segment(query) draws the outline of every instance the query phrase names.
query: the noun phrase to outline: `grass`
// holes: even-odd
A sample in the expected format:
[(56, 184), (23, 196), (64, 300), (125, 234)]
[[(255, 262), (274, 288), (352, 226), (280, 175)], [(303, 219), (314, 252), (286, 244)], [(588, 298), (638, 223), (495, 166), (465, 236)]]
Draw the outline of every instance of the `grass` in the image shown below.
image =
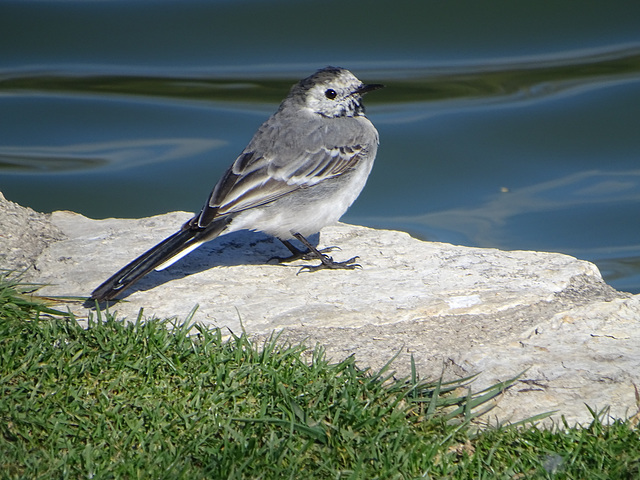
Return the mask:
[(221, 331), (169, 320), (156, 320), (125, 322), (104, 311), (83, 328), (71, 317), (28, 294), (34, 288), (6, 275), (0, 281), (0, 478), (146, 478), (230, 478), (408, 479), (557, 478), (640, 478), (640, 433), (632, 421), (617, 421), (605, 426), (596, 412), (590, 426), (543, 429), (531, 424), (478, 429), (474, 421), (511, 382), (472, 394), (469, 384), (473, 378), (448, 383), (420, 381), (414, 367), (410, 378), (395, 379), (387, 366), (377, 373), (359, 368), (352, 356), (338, 363), (328, 362), (320, 346), (310, 350), (301, 345), (286, 345), (276, 337), (256, 346), (243, 335), (224, 339)]

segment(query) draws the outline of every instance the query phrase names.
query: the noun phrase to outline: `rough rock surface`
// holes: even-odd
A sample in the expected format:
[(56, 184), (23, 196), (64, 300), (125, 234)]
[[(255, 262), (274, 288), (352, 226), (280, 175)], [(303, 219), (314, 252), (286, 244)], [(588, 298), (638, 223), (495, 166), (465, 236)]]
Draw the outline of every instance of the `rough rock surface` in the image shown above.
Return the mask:
[(0, 191), (0, 268), (10, 270), (25, 271), (27, 277), (34, 275), (33, 266), (36, 260), (48, 244), (64, 239), (64, 234), (50, 222), (50, 215), (39, 213), (7, 200)]
[[(242, 232), (223, 236), (205, 245), (165, 271), (152, 273), (131, 289), (122, 302), (109, 306), (123, 316), (134, 319), (142, 306), (145, 315), (185, 317), (198, 304), (195, 321), (261, 338), (283, 329), (282, 339), (323, 345), (335, 360), (354, 353), (360, 365), (379, 368), (400, 350), (394, 369), (400, 374), (407, 374), (412, 354), (422, 377), (433, 378), (444, 372), (446, 379), (481, 372), (473, 387), (478, 390), (528, 369), (520, 381), (503, 395), (491, 415), (502, 421), (514, 421), (554, 409), (570, 422), (588, 422), (591, 418), (585, 404), (597, 409), (609, 406), (612, 417), (623, 417), (637, 413), (633, 386), (640, 383), (640, 297), (618, 292), (604, 283), (595, 265), (562, 254), (471, 248), (416, 240), (404, 233), (341, 224), (322, 230), (319, 246), (339, 245), (343, 251), (332, 252), (337, 261), (359, 254), (362, 269), (350, 271), (324, 271), (296, 274), (304, 261), (285, 266), (267, 262), (271, 257), (289, 254), (279, 242), (258, 233)], [(177, 229), (191, 215), (182, 211), (149, 218), (92, 220), (70, 212), (55, 212), (47, 217), (21, 208), (4, 200), (0, 214), (0, 239), (5, 242), (5, 225), (11, 226), (11, 233), (43, 247), (26, 253), (2, 249), (4, 262), (33, 261), (32, 279), (49, 285), (41, 293), (51, 295), (87, 296), (96, 286), (124, 264)], [(77, 303), (70, 308), (82, 318), (90, 311)], [(5, 220), (7, 215), (24, 220)]]

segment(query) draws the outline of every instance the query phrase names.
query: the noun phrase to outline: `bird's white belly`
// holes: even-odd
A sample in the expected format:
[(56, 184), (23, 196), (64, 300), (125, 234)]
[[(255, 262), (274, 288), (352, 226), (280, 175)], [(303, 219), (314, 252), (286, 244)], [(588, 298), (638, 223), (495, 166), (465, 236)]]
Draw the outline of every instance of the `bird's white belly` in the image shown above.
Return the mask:
[(368, 165), (362, 165), (358, 168), (342, 176), (327, 180), (312, 187), (303, 188), (289, 194), (267, 205), (250, 209), (237, 215), (233, 220), (226, 233), (233, 231), (245, 229), (264, 232), (284, 240), (292, 238), (294, 233), (299, 233), (306, 236), (319, 232), (325, 226), (336, 223), (356, 199), (365, 185), (373, 163), (373, 158)]

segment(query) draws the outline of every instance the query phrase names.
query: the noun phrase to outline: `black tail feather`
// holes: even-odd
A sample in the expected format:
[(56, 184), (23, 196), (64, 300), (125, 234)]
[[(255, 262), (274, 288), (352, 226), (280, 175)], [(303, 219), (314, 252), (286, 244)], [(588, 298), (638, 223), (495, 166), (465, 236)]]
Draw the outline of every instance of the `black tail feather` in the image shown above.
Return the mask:
[(194, 229), (187, 226), (164, 240), (122, 268), (94, 290), (88, 301), (101, 301), (111, 300), (150, 272), (196, 243), (210, 240), (218, 236), (227, 225), (228, 221), (215, 222), (206, 229)]

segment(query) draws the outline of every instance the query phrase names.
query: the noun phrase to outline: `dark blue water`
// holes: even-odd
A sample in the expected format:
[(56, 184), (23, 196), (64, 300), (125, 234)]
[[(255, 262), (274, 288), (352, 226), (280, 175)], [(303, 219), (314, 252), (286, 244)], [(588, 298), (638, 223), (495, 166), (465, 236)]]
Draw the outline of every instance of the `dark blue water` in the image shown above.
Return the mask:
[(381, 144), (377, 162), (365, 191), (342, 220), (353, 223), (404, 230), (419, 238), (476, 246), (565, 252), (597, 263), (608, 282), (620, 290), (640, 293), (640, 50), (640, 2), (468, 1), (435, 2), (263, 1), (150, 1), (42, 2), (0, 1), (0, 189), (7, 198), (41, 211), (68, 209), (93, 217), (137, 217), (177, 210), (198, 210), (212, 186), (295, 81), (330, 63), (348, 68), (364, 81), (385, 83), (388, 87), (367, 97), (368, 115), (380, 130)]

